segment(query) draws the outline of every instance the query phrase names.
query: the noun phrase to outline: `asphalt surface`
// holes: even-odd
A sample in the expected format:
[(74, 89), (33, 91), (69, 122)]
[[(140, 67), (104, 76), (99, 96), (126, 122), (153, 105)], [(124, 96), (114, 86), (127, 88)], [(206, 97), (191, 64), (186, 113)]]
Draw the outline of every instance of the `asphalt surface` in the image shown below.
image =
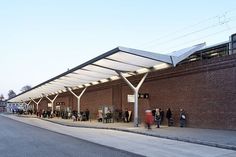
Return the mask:
[(131, 153), (121, 150), (97, 144), (84, 140), (64, 135), (33, 126), (12, 120), (6, 117), (0, 116), (0, 156), (5, 157), (44, 157), (48, 156), (53, 157), (96, 157), (112, 157), (137, 157), (141, 155)]
[[(115, 150), (123, 150), (127, 152), (138, 154), (145, 156), (154, 157), (236, 157), (236, 151), (208, 146), (191, 143), (161, 138), (126, 132), (114, 130), (104, 129), (85, 128), (77, 127), (72, 127), (61, 125), (46, 121), (36, 118), (29, 118), (21, 117), (14, 115), (0, 115), (29, 125), (30, 125), (55, 132), (63, 135), (72, 137), (72, 139), (81, 139), (95, 143), (104, 146), (106, 146), (111, 149), (115, 147)], [(55, 151), (61, 151), (62, 147), (67, 146), (66, 144), (56, 149), (54, 143), (50, 145), (52, 150), (55, 149)], [(47, 140), (50, 136), (46, 136), (46, 140), (46, 145), (52, 141)], [(94, 148), (93, 147), (89, 148), (85, 147), (86, 151)], [(96, 154), (95, 156), (106, 156), (104, 155)], [(53, 156), (50, 154), (46, 154), (45, 156)], [(0, 151), (0, 157), (6, 155), (2, 155)], [(113, 154), (109, 154), (109, 156), (114, 156)], [(87, 154), (84, 156), (92, 156)], [(57, 146), (60, 145), (55, 142)], [(58, 156), (57, 154), (53, 155), (54, 156)], [(50, 139), (54, 141), (54, 138)], [(70, 156), (65, 154), (64, 156)], [(121, 154), (116, 156), (122, 156)], [(45, 151), (40, 151), (43, 153)], [(68, 142), (68, 140), (65, 141)], [(131, 154), (137, 156), (137, 155)]]

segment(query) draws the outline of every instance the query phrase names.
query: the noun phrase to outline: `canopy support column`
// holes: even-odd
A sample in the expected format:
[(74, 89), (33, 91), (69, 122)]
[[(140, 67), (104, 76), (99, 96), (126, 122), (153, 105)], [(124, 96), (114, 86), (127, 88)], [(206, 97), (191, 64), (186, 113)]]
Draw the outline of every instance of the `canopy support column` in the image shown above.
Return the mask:
[(38, 106), (42, 99), (41, 97), (37, 103), (34, 99), (30, 98), (37, 106), (36, 107), (37, 113), (38, 111)]
[(54, 102), (59, 94), (58, 94), (52, 99), (50, 99), (47, 95), (46, 97), (52, 104), (52, 109), (51, 114), (53, 114), (54, 106), (53, 107)]
[(77, 99), (77, 105), (78, 115), (80, 112), (80, 100), (85, 91), (86, 91), (87, 87), (85, 88), (84, 88), (82, 92), (81, 91), (80, 95), (76, 95), (72, 90), (73, 89), (69, 88), (68, 89)]
[(29, 106), (32, 101), (30, 100), (27, 104), (25, 101), (21, 100), (25, 105), (26, 103), (27, 112), (29, 107)]
[(122, 79), (127, 83), (129, 87), (133, 90), (134, 94), (134, 126), (137, 127), (138, 127), (138, 122), (139, 124), (138, 117), (138, 93), (140, 88), (148, 74), (147, 72), (144, 76), (143, 76), (141, 80), (138, 84), (136, 88), (133, 84), (132, 86), (132, 83), (122, 74), (124, 73), (118, 72), (117, 72)]

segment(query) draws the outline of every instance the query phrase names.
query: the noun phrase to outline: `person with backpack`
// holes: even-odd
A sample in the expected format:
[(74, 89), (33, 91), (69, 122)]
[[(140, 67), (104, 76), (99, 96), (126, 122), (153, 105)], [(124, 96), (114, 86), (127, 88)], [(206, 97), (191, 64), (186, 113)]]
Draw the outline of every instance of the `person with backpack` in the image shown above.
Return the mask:
[(160, 110), (158, 109), (156, 109), (155, 117), (156, 125), (157, 125), (156, 128), (160, 128), (161, 118)]
[(186, 115), (183, 109), (180, 109), (180, 127), (185, 127), (186, 125)]

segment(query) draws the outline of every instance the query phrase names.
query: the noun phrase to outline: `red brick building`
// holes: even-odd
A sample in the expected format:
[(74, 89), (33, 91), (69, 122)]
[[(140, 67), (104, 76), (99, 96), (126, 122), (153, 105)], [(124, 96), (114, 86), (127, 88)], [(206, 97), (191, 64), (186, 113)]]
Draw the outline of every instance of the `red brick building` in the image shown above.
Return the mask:
[[(209, 128), (220, 129), (229, 129), (236, 130), (236, 58), (235, 47), (236, 35), (232, 35), (232, 41), (223, 43), (218, 45), (202, 49), (189, 56), (175, 67), (171, 67), (166, 69), (150, 72), (144, 82), (139, 91), (142, 94), (147, 93), (148, 98), (138, 98), (139, 108), (139, 121), (143, 122), (145, 110), (150, 109), (161, 108), (166, 114), (166, 109), (170, 108), (173, 114), (174, 123), (175, 127), (179, 125), (179, 112), (180, 108), (185, 110), (187, 118), (187, 127)], [(89, 86), (81, 98), (81, 111), (89, 109), (92, 120), (97, 118), (98, 110), (105, 106), (109, 106), (115, 111), (127, 109), (133, 111), (134, 107), (134, 104), (127, 101), (127, 95), (131, 95), (134, 93), (127, 84), (121, 79), (110, 81), (105, 83)], [(77, 98), (68, 91), (59, 94), (54, 103), (55, 106), (60, 106), (60, 110), (64, 110), (67, 108), (72, 111), (77, 109)], [(44, 97), (40, 103), (39, 102), (38, 110), (47, 110), (49, 101)], [(137, 84), (142, 78), (143, 74), (132, 76), (127, 78), (133, 84)], [(77, 94), (81, 93), (82, 89), (77, 89), (73, 91)], [(165, 117), (164, 119), (164, 124), (167, 124)], [(54, 95), (50, 97), (53, 99)]]

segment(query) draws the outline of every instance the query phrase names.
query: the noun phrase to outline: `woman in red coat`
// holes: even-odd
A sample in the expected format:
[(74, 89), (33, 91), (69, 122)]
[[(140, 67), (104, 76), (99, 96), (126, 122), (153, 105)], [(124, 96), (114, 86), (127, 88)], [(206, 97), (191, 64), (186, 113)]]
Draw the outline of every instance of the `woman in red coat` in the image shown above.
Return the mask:
[(148, 129), (151, 129), (151, 124), (153, 123), (153, 119), (152, 112), (151, 110), (146, 110), (145, 113), (145, 122)]

